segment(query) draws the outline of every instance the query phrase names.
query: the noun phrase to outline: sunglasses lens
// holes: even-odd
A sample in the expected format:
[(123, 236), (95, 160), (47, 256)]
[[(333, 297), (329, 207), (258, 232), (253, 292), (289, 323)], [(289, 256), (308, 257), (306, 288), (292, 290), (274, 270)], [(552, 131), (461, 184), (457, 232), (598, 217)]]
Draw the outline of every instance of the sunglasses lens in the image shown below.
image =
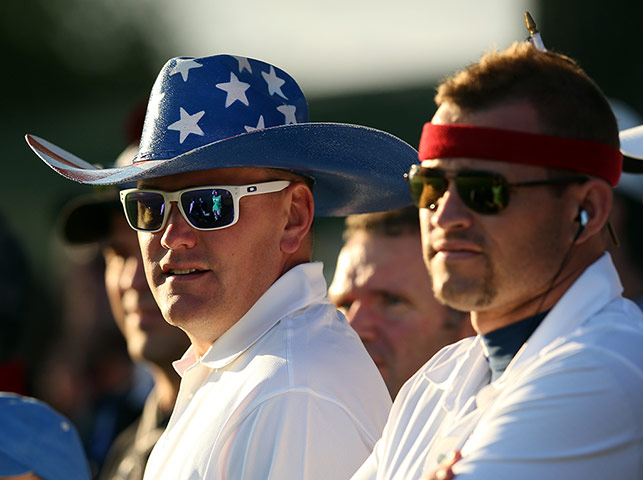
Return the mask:
[[(471, 171), (458, 173), (454, 179), (459, 196), (468, 207), (478, 213), (487, 214), (494, 214), (499, 212), (507, 206), (509, 199), (509, 185), (502, 176), (488, 172)], [(437, 169), (425, 168), (413, 165), (407, 177), (412, 198), (417, 207), (435, 209), (438, 201), (447, 190), (449, 182), (443, 170)]]
[(234, 222), (235, 215), (233, 198), (231, 192), (225, 189), (199, 189), (197, 190), (191, 190), (183, 193), (180, 199), (183, 210), (187, 219), (195, 228), (202, 229), (214, 229), (224, 227)]
[(476, 212), (484, 214), (494, 214), (499, 212), (505, 208), (509, 199), (509, 190), (505, 182), (501, 177), (493, 176), (458, 176), (456, 179), (456, 184), (459, 195), (465, 204), (470, 208)]
[(410, 192), (415, 205), (420, 208), (429, 208), (433, 209), (436, 202), (444, 193), (447, 187), (447, 179), (437, 171), (432, 171), (428, 169), (418, 168), (411, 170), (408, 177)]
[(165, 209), (164, 197), (160, 194), (151, 192), (133, 192), (128, 194), (125, 199), (125, 208), (127, 217), (130, 224), (136, 229), (146, 231), (154, 231), (160, 229), (162, 225)]

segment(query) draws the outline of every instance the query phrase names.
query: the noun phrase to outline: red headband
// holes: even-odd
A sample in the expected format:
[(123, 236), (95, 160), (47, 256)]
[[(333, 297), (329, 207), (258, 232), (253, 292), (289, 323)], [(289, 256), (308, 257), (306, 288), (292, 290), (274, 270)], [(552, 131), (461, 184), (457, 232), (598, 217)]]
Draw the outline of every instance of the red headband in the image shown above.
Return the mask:
[(423, 129), (419, 149), (419, 160), (427, 159), (463, 157), (495, 160), (577, 171), (605, 179), (613, 186), (617, 185), (622, 169), (622, 155), (619, 149), (602, 143), (589, 141), (492, 128), (461, 124), (438, 124), (426, 123)]

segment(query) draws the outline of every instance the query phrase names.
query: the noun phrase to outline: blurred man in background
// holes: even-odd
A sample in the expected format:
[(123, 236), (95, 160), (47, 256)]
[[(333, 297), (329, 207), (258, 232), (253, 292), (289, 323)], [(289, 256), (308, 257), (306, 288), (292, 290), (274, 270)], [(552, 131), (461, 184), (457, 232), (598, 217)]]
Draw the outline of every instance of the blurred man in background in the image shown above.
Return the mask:
[(339, 255), (333, 281), (329, 288), (329, 298), (346, 316), (352, 327), (356, 330), (379, 369), (393, 399), (405, 381), (409, 378), (441, 348), (462, 338), (475, 334), (469, 320), (469, 314), (443, 306), (434, 298), (430, 278), (422, 259), (418, 208), (411, 206), (399, 210), (347, 216), (344, 237), (345, 243)]
[[(164, 319), (153, 297), (146, 280), (136, 232), (130, 228), (124, 216), (117, 188), (111, 187), (106, 190), (78, 198), (68, 204), (61, 215), (61, 230), (64, 240), (71, 245), (98, 244), (105, 263), (104, 279), (107, 295), (113, 317), (127, 344), (127, 350), (133, 362), (143, 366), (151, 373), (155, 386), (148, 396), (141, 416), (115, 439), (100, 472), (100, 480), (133, 480), (142, 479), (145, 466), (151, 450), (167, 424), (177, 396), (180, 378), (171, 365), (188, 349), (190, 341), (183, 331), (167, 323)], [(116, 160), (115, 166), (128, 164), (138, 149), (137, 141), (123, 151)], [(129, 127), (138, 132), (134, 139), (138, 140), (142, 127), (143, 115), (136, 108), (131, 115)]]
[[(154, 388), (147, 398), (142, 415), (116, 438), (102, 467), (100, 478), (133, 480), (142, 477), (147, 457), (166, 425), (177, 395), (180, 378), (172, 367), (172, 362), (180, 357), (189, 346), (189, 340), (181, 330), (165, 322), (153, 298), (146, 281), (136, 234), (128, 225), (123, 215), (117, 191), (81, 198), (70, 204), (64, 228), (66, 240), (72, 244), (99, 243), (105, 262), (105, 285), (112, 314), (126, 342), (129, 355), (133, 361), (144, 364), (153, 376)], [(103, 226), (97, 223), (103, 221)]]

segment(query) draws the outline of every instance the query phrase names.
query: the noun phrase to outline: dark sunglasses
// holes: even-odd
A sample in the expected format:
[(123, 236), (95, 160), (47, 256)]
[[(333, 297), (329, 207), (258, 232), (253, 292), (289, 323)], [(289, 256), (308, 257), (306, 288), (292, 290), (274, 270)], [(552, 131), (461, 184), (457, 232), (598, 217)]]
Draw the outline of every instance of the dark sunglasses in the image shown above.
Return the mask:
[(491, 172), (481, 171), (462, 171), (449, 178), (443, 170), (423, 167), (416, 164), (411, 166), (409, 173), (404, 175), (408, 182), (412, 199), (417, 207), (436, 210), (438, 201), (448, 189), (449, 181), (454, 181), (459, 195), (467, 207), (480, 214), (495, 214), (501, 212), (509, 203), (511, 189), (519, 187), (526, 187), (580, 183), (587, 181), (586, 177), (577, 176), (553, 179), (509, 183), (502, 175)]
[(172, 192), (150, 189), (128, 189), (120, 191), (120, 197), (128, 223), (134, 230), (146, 232), (158, 232), (164, 228), (170, 209), (171, 202), (176, 202), (180, 212), (189, 225), (198, 230), (215, 230), (224, 228), (234, 225), (239, 219), (239, 199), (246, 196), (277, 192), (285, 189), (291, 181), (280, 180), (240, 186), (200, 186)]

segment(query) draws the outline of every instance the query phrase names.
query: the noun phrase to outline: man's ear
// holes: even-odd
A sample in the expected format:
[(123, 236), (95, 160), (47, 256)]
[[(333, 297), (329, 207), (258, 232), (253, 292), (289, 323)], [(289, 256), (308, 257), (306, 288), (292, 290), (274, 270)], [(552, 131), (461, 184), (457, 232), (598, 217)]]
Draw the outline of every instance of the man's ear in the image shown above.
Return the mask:
[(575, 243), (580, 244), (584, 242), (588, 239), (600, 233), (603, 228), (607, 223), (611, 209), (613, 197), (613, 192), (611, 186), (607, 184), (604, 180), (592, 178), (583, 184), (580, 191), (579, 206), (579, 213), (582, 209), (587, 214), (585, 223), (577, 236)]
[(312, 193), (309, 187), (303, 182), (294, 182), (287, 188), (286, 193), (288, 195), (289, 207), (287, 221), (281, 238), (280, 247), (283, 252), (289, 254), (295, 253), (300, 247), (311, 227), (314, 215), (314, 202)]

